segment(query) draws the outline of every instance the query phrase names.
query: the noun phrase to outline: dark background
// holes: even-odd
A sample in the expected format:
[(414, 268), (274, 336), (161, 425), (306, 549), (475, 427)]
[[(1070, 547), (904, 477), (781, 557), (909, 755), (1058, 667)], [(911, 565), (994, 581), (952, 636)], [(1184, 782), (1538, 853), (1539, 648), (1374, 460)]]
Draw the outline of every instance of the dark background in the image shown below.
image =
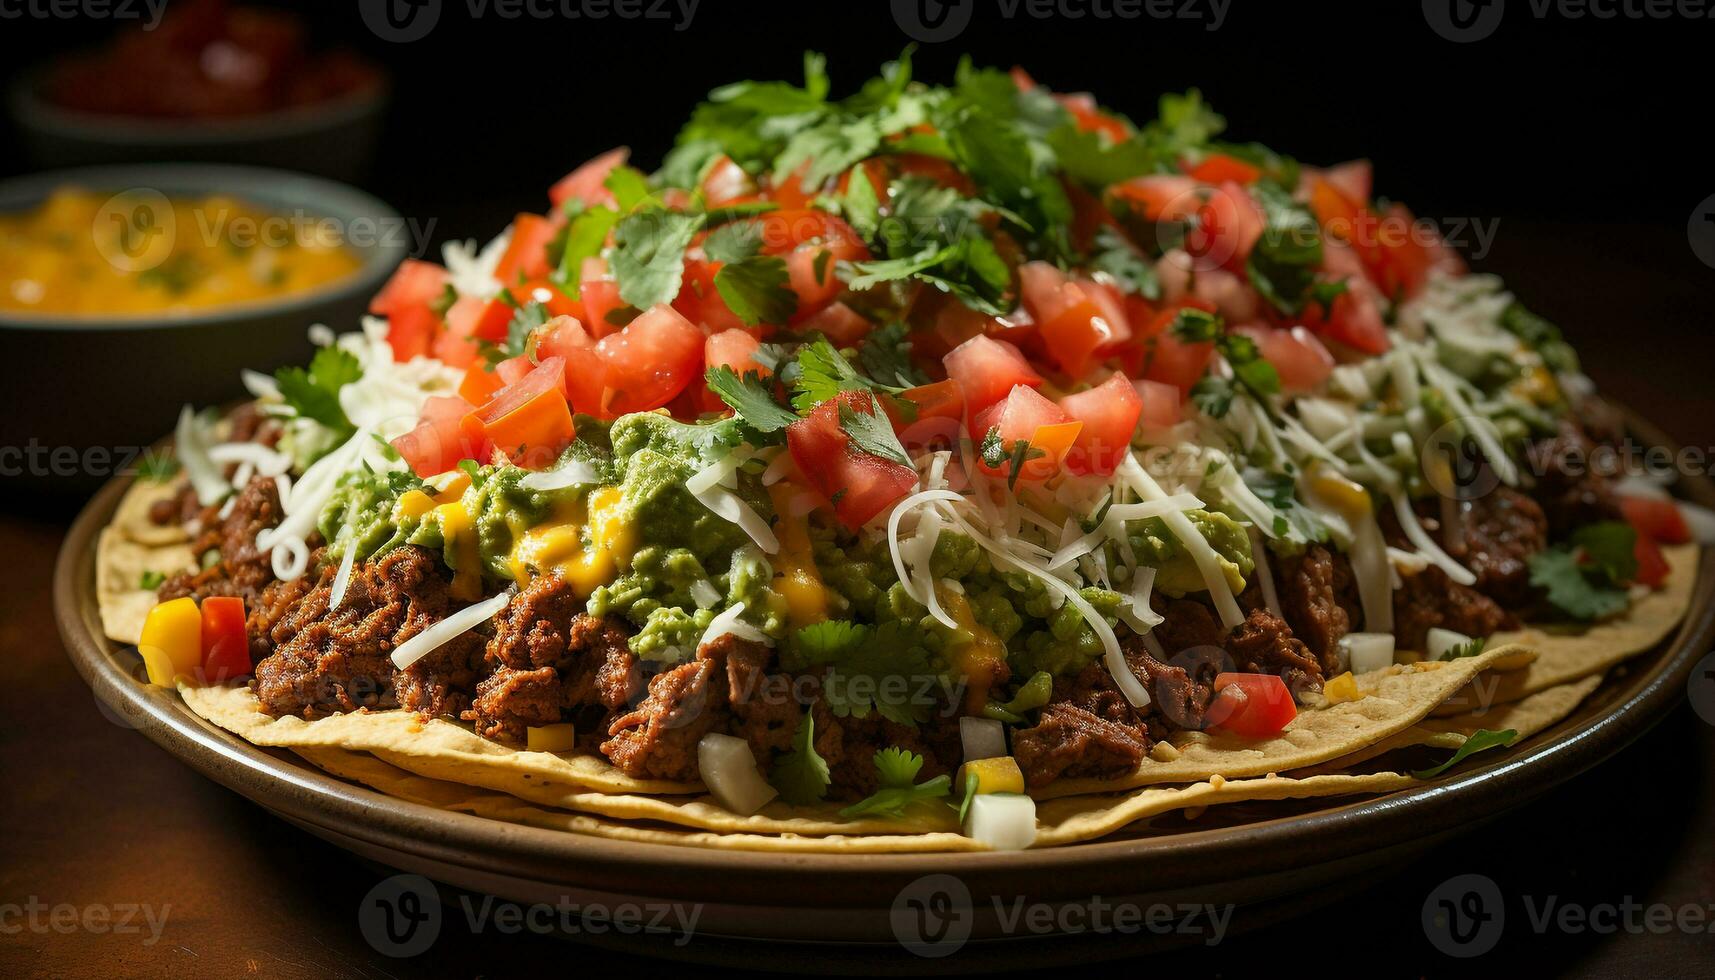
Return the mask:
[[(1526, 0), (1513, 0), (1495, 36), (1462, 46), (1435, 35), (1416, 1), (1296, 4), (1235, 0), (1218, 32), (1182, 20), (1005, 19), (984, 3), (959, 39), (918, 50), (918, 76), (945, 82), (961, 52), (1000, 67), (1021, 64), (1057, 91), (1093, 90), (1106, 105), (1146, 120), (1159, 92), (1197, 86), (1230, 121), (1230, 134), (1321, 164), (1365, 155), (1376, 162), (1378, 190), (1429, 217), (1498, 219), (1493, 249), (1472, 264), (1501, 274), (1531, 306), (1562, 324), (1600, 386), (1693, 446), (1715, 446), (1715, 399), (1709, 381), (1715, 273), (1692, 253), (1686, 229), (1715, 185), (1703, 151), (1713, 21), (1535, 18)], [(0, 523), (0, 795), (0, 901), (171, 902), (174, 918), (162, 943), (145, 949), (126, 937), (0, 935), (0, 974), (299, 977), (631, 972), (639, 961), (535, 937), (469, 936), (450, 928), (428, 957), (394, 962), (372, 951), (358, 934), (354, 909), (380, 875), (192, 773), (138, 736), (104, 721), (52, 638), (46, 571), (75, 500)], [(409, 217), (436, 221), (436, 237), (489, 237), (520, 209), (542, 210), (547, 184), (593, 153), (626, 142), (644, 167), (657, 163), (681, 121), (710, 86), (739, 78), (797, 77), (804, 48), (827, 52), (837, 94), (851, 90), (906, 43), (885, 2), (829, 4), (702, 1), (685, 32), (664, 21), (470, 19), (464, 0), (444, 0), (441, 22), (422, 42), (391, 45), (367, 31), (352, 0), (297, 4), (321, 41), (356, 47), (391, 70), (396, 88), (382, 158), (365, 185)], [(1357, 896), (1308, 895), (1304, 919), (1220, 946), (1122, 968), (1139, 972), (1234, 976), (1302, 969), (1340, 975), (1708, 975), (1715, 953), (1711, 935), (1532, 935), (1519, 895), (1579, 902), (1715, 903), (1715, 802), (1710, 793), (1715, 731), (1684, 706), (1619, 758), (1535, 804), (1437, 851), (1396, 877), (1360, 882)], [(1428, 945), (1418, 921), (1425, 895), (1451, 874), (1488, 874), (1509, 897), (1507, 937), (1495, 952), (1471, 963), (1447, 959)], [(0, 21), (0, 66), (17, 66), (103, 37), (112, 24), (29, 18)], [(811, 952), (775, 950), (768, 965), (816, 969)], [(25, 168), (8, 133), (0, 173)]]

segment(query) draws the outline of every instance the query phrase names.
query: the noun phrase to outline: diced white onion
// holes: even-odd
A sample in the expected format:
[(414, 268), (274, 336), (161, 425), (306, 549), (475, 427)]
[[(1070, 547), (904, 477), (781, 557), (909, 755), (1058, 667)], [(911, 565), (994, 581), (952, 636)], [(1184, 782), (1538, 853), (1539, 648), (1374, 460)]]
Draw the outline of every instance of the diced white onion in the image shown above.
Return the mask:
[(761, 776), (749, 743), (742, 738), (712, 732), (703, 736), (697, 747), (699, 775), (705, 785), (723, 808), (743, 816), (752, 815), (777, 796), (777, 791)]
[(459, 610), (430, 626), (400, 645), (393, 651), (391, 658), (396, 667), (403, 670), (457, 637), (488, 621), (505, 609), (514, 595), (511, 589)]
[(357, 549), (355, 541), (348, 543), (330, 590), (329, 611), (336, 610), (340, 605), (344, 597), (352, 574)]
[(966, 836), (998, 851), (1023, 850), (1033, 844), (1037, 833), (1035, 801), (1030, 796), (1009, 794), (979, 794), (971, 802), (966, 816), (964, 830)]
[(963, 751), (963, 762), (969, 762), (983, 759), (1004, 757), (1008, 755), (1003, 724), (999, 720), (970, 716), (964, 716), (959, 719), (959, 726)]
[(1394, 664), (1395, 638), (1392, 633), (1363, 632), (1347, 634), (1340, 642), (1346, 648), (1351, 672), (1361, 674), (1383, 669)]
[(1692, 535), (1700, 545), (1715, 545), (1715, 512), (1700, 505), (1681, 501), (1678, 505)]
[(592, 465), (582, 459), (569, 459), (554, 468), (530, 473), (519, 479), (518, 486), (527, 491), (540, 492), (558, 490), (574, 486), (589, 485), (599, 482), (599, 476)]
[(720, 603), (721, 595), (709, 579), (703, 578), (696, 581), (689, 587), (689, 592), (694, 602), (701, 609), (712, 608)]
[(1267, 549), (1261, 534), (1255, 526), (1248, 528), (1251, 545), (1254, 571), (1268, 611), (1277, 618), (1284, 618), (1279, 601), (1276, 586), (1268, 560)]
[(1662, 484), (1641, 473), (1628, 473), (1614, 482), (1613, 488), (1615, 492), (1623, 496), (1643, 497), (1653, 499), (1666, 499), (1671, 495)]
[(1473, 638), (1463, 633), (1439, 627), (1434, 627), (1428, 630), (1426, 637), (1426, 656), (1431, 660), (1439, 660), (1452, 649), (1471, 643)]
[(774, 641), (755, 627), (741, 618), (746, 606), (744, 602), (739, 602), (720, 613), (712, 620), (699, 641), (698, 646), (706, 645), (727, 635), (734, 635), (740, 639), (758, 643), (768, 646), (774, 646)]

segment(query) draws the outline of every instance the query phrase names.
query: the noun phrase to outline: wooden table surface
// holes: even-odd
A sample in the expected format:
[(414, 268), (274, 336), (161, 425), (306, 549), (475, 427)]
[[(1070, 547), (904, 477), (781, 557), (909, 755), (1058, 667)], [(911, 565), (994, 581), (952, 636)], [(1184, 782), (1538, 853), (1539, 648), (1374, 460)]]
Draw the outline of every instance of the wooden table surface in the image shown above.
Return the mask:
[[(371, 947), (359, 929), (358, 905), (386, 872), (366, 866), (206, 780), (104, 714), (65, 658), (51, 616), (48, 573), (76, 500), (14, 500), (0, 519), (0, 865), (0, 976), (311, 977), (509, 976), (548, 970), (564, 973), (653, 965), (618, 949), (577, 946), (546, 936), (474, 934), (460, 921), (449, 921), (428, 954), (396, 960)], [(1708, 975), (1715, 970), (1715, 935), (1700, 932), (1596, 931), (1535, 930), (1529, 914), (1551, 901), (1595, 910), (1632, 903), (1707, 910), (1704, 923), (1715, 922), (1715, 792), (1715, 731), (1683, 705), (1647, 737), (1581, 779), (1300, 920), (1135, 965), (1152, 973), (1241, 974), (1279, 968), (1283, 954), (1341, 975), (1482, 973)], [(1541, 312), (1560, 322), (1584, 353), (1587, 369), (1608, 392), (1640, 409), (1685, 445), (1715, 447), (1715, 386), (1710, 383), (1715, 272), (1695, 262), (1680, 229), (1547, 228), (1504, 224), (1486, 268), (1499, 272)], [(1450, 960), (1427, 942), (1420, 920), (1427, 898), (1443, 880), (1466, 873), (1491, 877), (1507, 900), (1507, 925), (1499, 946), (1477, 961)], [(803, 950), (770, 950), (757, 965), (815, 969), (815, 956)], [(2, 433), (0, 444), (16, 444), (25, 434)]]

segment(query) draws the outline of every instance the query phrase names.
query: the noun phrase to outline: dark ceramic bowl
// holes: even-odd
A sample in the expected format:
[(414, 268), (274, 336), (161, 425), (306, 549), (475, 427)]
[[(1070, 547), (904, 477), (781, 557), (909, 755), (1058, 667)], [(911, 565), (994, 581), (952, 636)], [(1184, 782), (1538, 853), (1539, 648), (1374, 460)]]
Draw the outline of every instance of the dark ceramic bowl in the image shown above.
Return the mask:
[(98, 191), (153, 189), (170, 198), (225, 193), (270, 213), (331, 219), (351, 232), (345, 239), (363, 262), (356, 272), (319, 288), (274, 299), (178, 315), (77, 317), (0, 313), (0, 363), (9, 366), (7, 383), (0, 386), (0, 495), (52, 493), (85, 496), (115, 472), (115, 464), (134, 447), (147, 446), (172, 425), (180, 406), (217, 404), (241, 396), (241, 369), (264, 371), (307, 362), (313, 350), (306, 331), (318, 322), (341, 332), (356, 329), (371, 297), (410, 249), (400, 216), (380, 200), (345, 185), (284, 171), (222, 166), (166, 164), (57, 171), (0, 182), (0, 213), (31, 209), (56, 188), (70, 184)]
[(172, 161), (268, 166), (315, 174), (348, 182), (365, 177), (379, 143), (388, 90), (385, 82), (326, 102), (234, 119), (204, 120), (167, 120), (101, 115), (70, 110), (51, 104), (38, 95), (41, 71), (30, 71), (15, 79), (8, 93), (8, 106), (29, 162), (37, 169)]
[[(116, 480), (89, 505), (71, 530), (57, 562), (54, 585), (56, 620), (72, 662), (115, 718), (141, 732), (198, 771), (362, 859), (521, 903), (696, 905), (701, 913), (695, 940), (682, 948), (660, 936), (578, 936), (583, 942), (627, 943), (633, 952), (722, 963), (743, 969), (881, 975), (929, 970), (954, 973), (1067, 965), (1204, 940), (1204, 935), (1149, 932), (1009, 935), (1002, 912), (1024, 898), (1054, 910), (1082, 911), (1096, 895), (1113, 906), (1235, 905), (1233, 929), (1254, 928), (1313, 910), (1362, 887), (1431, 847), (1472, 830), (1606, 760), (1665, 716), (1685, 694), (1690, 673), (1715, 637), (1715, 550), (1704, 549), (1688, 616), (1666, 642), (1617, 671), (1570, 717), (1503, 753), (1484, 754), (1419, 787), (1372, 799), (1216, 807), (1192, 823), (1171, 815), (1107, 838), (1060, 848), (1008, 853), (877, 855), (754, 853), (617, 841), (509, 824), (411, 803), (343, 782), (283, 753), (259, 748), (202, 721), (172, 692), (146, 685), (137, 653), (103, 637), (95, 597), (95, 543), (130, 481)], [(937, 875), (953, 876), (973, 904), (954, 918), (969, 935), (961, 947), (919, 934), (909, 899), (953, 894)], [(1715, 505), (1715, 487), (1700, 477), (1682, 488), (1697, 504)], [(930, 954), (954, 953), (944, 959), (922, 959), (901, 947), (901, 936), (931, 942)], [(1638, 426), (1650, 445), (1672, 446), (1658, 431)]]

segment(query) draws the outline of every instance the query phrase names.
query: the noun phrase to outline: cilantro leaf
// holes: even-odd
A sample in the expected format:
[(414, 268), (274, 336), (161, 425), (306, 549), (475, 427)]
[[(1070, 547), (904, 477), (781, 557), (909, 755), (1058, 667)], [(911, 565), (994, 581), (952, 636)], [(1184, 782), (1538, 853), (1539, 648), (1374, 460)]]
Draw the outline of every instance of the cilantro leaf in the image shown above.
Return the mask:
[(838, 717), (864, 718), (875, 712), (899, 724), (914, 724), (927, 720), (935, 699), (926, 688), (941, 690), (946, 680), (928, 648), (928, 638), (915, 621), (892, 620), (874, 627), (843, 620), (831, 620), (798, 629), (780, 653), (782, 666), (793, 673), (826, 672), (821, 691), (831, 711)]
[(794, 396), (792, 404), (797, 411), (806, 413), (843, 391), (861, 391), (896, 393), (901, 389), (865, 378), (828, 340), (820, 338), (800, 348), (796, 360), (796, 374), (793, 380)]
[(869, 797), (840, 811), (841, 816), (848, 818), (867, 815), (895, 819), (901, 818), (908, 807), (933, 800), (945, 800), (950, 794), (950, 778), (945, 774), (919, 784), (914, 783), (924, 763), (921, 756), (896, 747), (889, 747), (877, 751), (872, 758), (878, 772), (878, 790)]
[(1111, 227), (1105, 225), (1098, 229), (1094, 238), (1095, 251), (1090, 258), (1090, 267), (1111, 277), (1126, 291), (1154, 300), (1160, 298), (1160, 287), (1154, 268), (1140, 251), (1121, 233)]
[(975, 798), (980, 782), (979, 774), (975, 770), (967, 772), (958, 811), (958, 819), (961, 826), (965, 823), (969, 808)]
[(1442, 661), (1450, 661), (1473, 657), (1482, 653), (1486, 646), (1488, 640), (1482, 636), (1472, 639), (1465, 643), (1455, 645), (1444, 652), (1438, 659)]
[(152, 570), (146, 570), (140, 575), (139, 588), (148, 591), (153, 591), (159, 589), (166, 579), (165, 573)]
[(784, 260), (777, 256), (758, 255), (725, 265), (717, 272), (714, 282), (717, 291), (730, 310), (748, 325), (756, 325), (761, 323), (784, 324), (797, 309), (797, 295), (788, 286), (789, 274)]
[(1179, 310), (1169, 327), (1177, 339), (1187, 343), (1197, 343), (1213, 341), (1220, 335), (1222, 328), (1221, 319), (1216, 315), (1200, 309), (1187, 307)]
[(1546, 367), (1557, 373), (1575, 373), (1579, 371), (1579, 362), (1575, 350), (1565, 342), (1559, 329), (1555, 324), (1531, 312), (1521, 304), (1514, 302), (1501, 314), (1500, 325), (1538, 353)]
[(632, 213), (619, 220), (614, 228), (614, 246), (608, 263), (623, 301), (636, 309), (645, 310), (656, 305), (669, 302), (678, 295), (682, 281), (684, 252), (703, 222), (702, 216), (652, 209)]
[(894, 321), (868, 334), (858, 348), (859, 360), (868, 375), (881, 383), (908, 388), (928, 383), (928, 378), (910, 359), (912, 343), (909, 339), (909, 330), (903, 322)]
[(613, 168), (604, 180), (603, 186), (612, 193), (620, 213), (629, 213), (649, 199), (650, 193), (647, 178), (635, 168), (622, 164)]
[(1266, 179), (1253, 185), (1251, 193), (1264, 212), (1264, 229), (1246, 262), (1247, 278), (1266, 302), (1282, 312), (1294, 315), (1301, 312), (1323, 258), (1321, 231), (1316, 219), (1305, 205), (1294, 200), (1288, 191)]
[(1497, 731), (1482, 729), (1471, 734), (1449, 759), (1437, 766), (1415, 771), (1411, 775), (1418, 779), (1429, 779), (1441, 775), (1458, 763), (1476, 753), (1495, 748), (1509, 746), (1518, 738), (1518, 731), (1511, 729)]
[(552, 278), (555, 284), (572, 300), (580, 300), (582, 268), (585, 261), (599, 255), (606, 242), (607, 236), (619, 219), (619, 213), (611, 208), (600, 207), (587, 210), (570, 221), (563, 233), (564, 238), (560, 245), (560, 255)]
[(911, 462), (886, 415), (878, 411), (861, 411), (843, 401), (838, 404), (838, 414), (841, 427), (850, 438), (853, 446), (858, 450), (904, 466), (910, 466)]
[(547, 307), (539, 301), (530, 301), (516, 309), (507, 326), (507, 338), (501, 343), (484, 352), (491, 363), (511, 358), (526, 356), (530, 353), (532, 337), (551, 317)]
[(708, 387), (753, 429), (760, 433), (778, 432), (798, 420), (798, 416), (778, 403), (775, 398), (772, 385), (761, 377), (759, 372), (747, 371), (741, 376), (728, 366), (718, 365), (708, 369), (705, 376)]
[(774, 762), (769, 780), (786, 802), (802, 805), (818, 802), (824, 797), (831, 781), (828, 763), (815, 751), (813, 713), (806, 710), (792, 738), (792, 749)]
[(1570, 543), (1580, 551), (1580, 564), (1610, 584), (1618, 586), (1631, 582), (1637, 575), (1636, 545), (1637, 533), (1629, 524), (1619, 521), (1604, 521), (1579, 527), (1570, 537)]
[(1544, 590), (1550, 604), (1572, 619), (1586, 621), (1599, 620), (1623, 611), (1628, 603), (1628, 595), (1623, 589), (1593, 581), (1585, 572), (1574, 552), (1564, 547), (1536, 553), (1529, 559), (1530, 581), (1533, 586)]
[(757, 222), (743, 221), (734, 221), (718, 227), (704, 239), (703, 250), (711, 261), (727, 264), (741, 262), (759, 254), (761, 249), (761, 227)]
[(276, 372), (275, 377), (282, 399), (296, 415), (313, 420), (345, 438), (356, 431), (339, 404), (338, 393), (343, 386), (360, 378), (362, 374), (361, 364), (353, 354), (336, 346), (328, 346), (318, 349), (307, 369), (295, 367), (282, 368)]
[(1230, 410), (1236, 391), (1231, 382), (1213, 375), (1206, 375), (1194, 383), (1190, 391), (1190, 399), (1199, 410), (1211, 418), (1218, 419), (1224, 418)]

